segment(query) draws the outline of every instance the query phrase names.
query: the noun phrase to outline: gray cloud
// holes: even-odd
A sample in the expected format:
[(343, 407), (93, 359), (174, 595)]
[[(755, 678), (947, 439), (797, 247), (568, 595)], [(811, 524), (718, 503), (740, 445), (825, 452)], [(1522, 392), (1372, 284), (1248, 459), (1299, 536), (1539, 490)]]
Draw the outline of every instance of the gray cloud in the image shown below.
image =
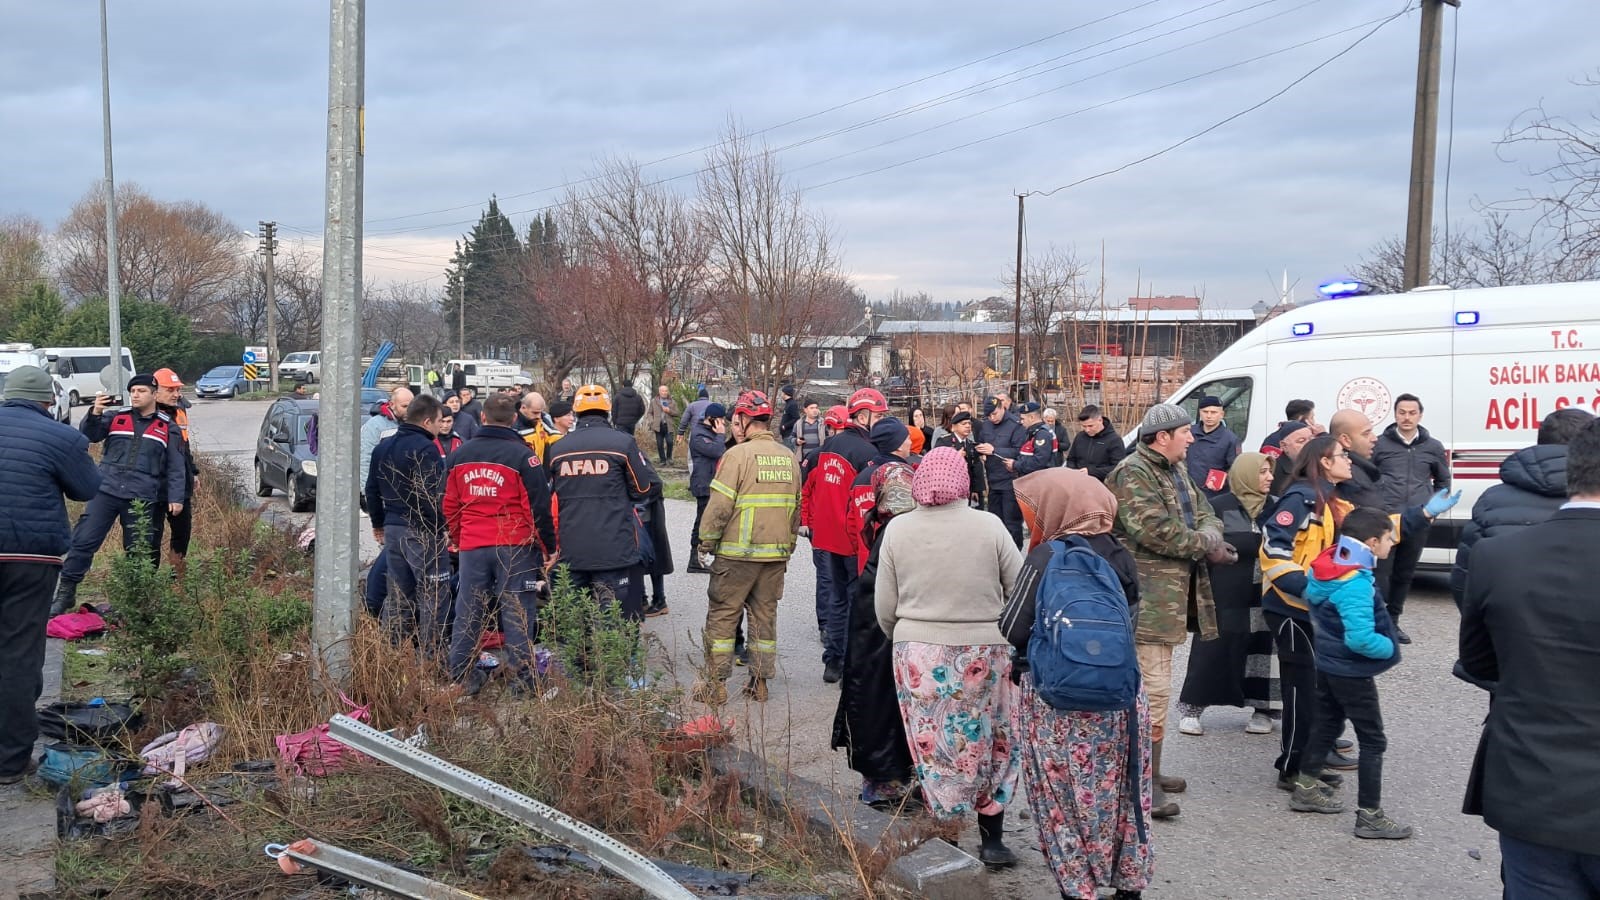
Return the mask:
[[(909, 3), (523, 5), (479, 1), (369, 3), (367, 196), (370, 275), (405, 280), (431, 277), (491, 192), (511, 211), (533, 210), (558, 196), (532, 192), (583, 175), (600, 155), (625, 154), (646, 162), (713, 142), (731, 114), (750, 129), (766, 128), (1068, 28), (1135, 2), (1063, 10), (1043, 3), (1010, 10), (951, 2)], [(1412, 12), (1275, 102), (1154, 162), (1028, 204), (1030, 244), (1074, 244), (1088, 258), (1106, 241), (1111, 298), (1127, 296), (1137, 273), (1163, 293), (1203, 288), (1214, 303), (1245, 306), (1270, 292), (1265, 273), (1287, 268), (1306, 285), (1340, 272), (1368, 246), (1404, 228), (1417, 17)], [(135, 181), (160, 198), (201, 200), (246, 224), (268, 217), (311, 232), (321, 228), (327, 52), (326, 3), (239, 7), (192, 1), (112, 5), (113, 104), (119, 180)], [(922, 161), (815, 189), (811, 199), (837, 225), (847, 263), (870, 293), (924, 289), (945, 300), (993, 294), (1013, 252), (1016, 190), (1045, 190), (1138, 158), (1262, 99), (1351, 41), (1353, 34)], [(808, 139), (1193, 9), (1157, 32), (1236, 12), (1214, 23), (784, 153), (797, 185), (818, 185), (1020, 127), (1256, 55), (1398, 10), (1395, 0), (1312, 2), (1161, 2), (1089, 28), (767, 133), (775, 147)], [(0, 0), (9, 46), (0, 60), (0, 209), (56, 222), (100, 174), (98, 23), (93, 4), (32, 4)], [(1453, 215), (1467, 214), (1470, 198), (1502, 199), (1528, 180), (1521, 167), (1497, 159), (1493, 142), (1517, 113), (1539, 101), (1572, 114), (1595, 108), (1599, 92), (1569, 83), (1594, 66), (1590, 37), (1600, 25), (1600, 9), (1579, 0), (1471, 5), (1445, 14), (1461, 23), (1451, 194)], [(1025, 97), (1279, 12), (1283, 15), (1206, 43), (1029, 99)], [(692, 171), (700, 161), (693, 155), (648, 170), (659, 177)], [(914, 132), (1015, 99), (1016, 104), (915, 136)], [(1146, 31), (1085, 52), (1096, 53), (1148, 36)], [(465, 209), (395, 220), (399, 216), (466, 205)]]

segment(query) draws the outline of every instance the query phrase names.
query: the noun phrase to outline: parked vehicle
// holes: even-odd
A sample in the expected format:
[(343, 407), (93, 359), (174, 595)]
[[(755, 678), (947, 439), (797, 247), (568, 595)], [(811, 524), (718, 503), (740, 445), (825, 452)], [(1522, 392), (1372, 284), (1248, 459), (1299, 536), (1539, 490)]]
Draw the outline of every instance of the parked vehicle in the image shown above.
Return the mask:
[[(60, 379), (52, 377), (54, 399), (50, 408), (50, 412), (53, 418), (60, 422), (70, 424), (71, 408), (68, 402), (68, 395)], [(5, 382), (10, 369), (0, 372), (0, 401), (5, 400)]]
[[(100, 375), (110, 364), (109, 347), (48, 347), (43, 350), (47, 363), (46, 368), (61, 379), (68, 393), (69, 400), (72, 405), (91, 402), (96, 393), (105, 391)], [(122, 365), (129, 375), (137, 372), (130, 352), (125, 346), (122, 350)]]
[(1568, 406), (1600, 413), (1600, 307), (1593, 301), (1600, 282), (1461, 290), (1430, 286), (1396, 296), (1354, 297), (1306, 304), (1263, 323), (1216, 357), (1171, 397), (1193, 415), (1201, 397), (1213, 394), (1224, 402), (1225, 420), (1247, 449), (1255, 449), (1275, 428), (1288, 400), (1304, 397), (1316, 403), (1319, 422), (1327, 423), (1338, 409), (1357, 409), (1369, 416), (1377, 432), (1392, 422), (1394, 398), (1403, 392), (1418, 395), (1426, 408), (1423, 427), (1449, 449), (1452, 481), (1464, 491), (1462, 501), (1430, 528), (1423, 564), (1432, 568), (1448, 565), (1477, 498), (1499, 479), (1499, 466), (1512, 452), (1534, 443), (1542, 416)]
[(512, 387), (522, 372), (518, 366), (509, 362), (497, 360), (474, 359), (453, 360), (445, 362), (444, 373), (448, 384), (456, 365), (460, 364), (465, 371), (467, 384), (475, 388), (480, 394), (486, 391), (506, 387)]
[(197, 396), (203, 398), (229, 398), (251, 391), (252, 383), (245, 379), (242, 366), (216, 366), (196, 381), (195, 388)]
[(290, 378), (296, 381), (314, 383), (320, 381), (321, 365), (321, 351), (300, 351), (285, 355), (279, 365), (280, 377)]
[(257, 496), (268, 497), (276, 489), (285, 491), (291, 511), (302, 512), (312, 510), (315, 505), (317, 469), (316, 455), (310, 445), (320, 401), (285, 397), (274, 401), (264, 417), (259, 433), (254, 462)]

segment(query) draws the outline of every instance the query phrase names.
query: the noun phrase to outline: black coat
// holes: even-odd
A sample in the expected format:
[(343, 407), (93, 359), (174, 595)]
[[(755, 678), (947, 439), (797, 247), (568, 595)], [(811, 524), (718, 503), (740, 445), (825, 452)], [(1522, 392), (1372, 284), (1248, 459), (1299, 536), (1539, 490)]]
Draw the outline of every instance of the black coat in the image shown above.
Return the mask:
[(611, 418), (617, 430), (632, 433), (645, 414), (645, 401), (632, 386), (625, 386), (618, 391), (616, 400), (613, 406)]
[(1409, 446), (1400, 438), (1397, 425), (1391, 425), (1376, 439), (1372, 459), (1382, 474), (1381, 483), (1385, 508), (1394, 511), (1425, 503), (1436, 491), (1450, 488), (1451, 478), (1447, 452), (1443, 444), (1419, 426), (1417, 438)]
[(1515, 452), (1502, 463), (1499, 472), (1502, 483), (1489, 487), (1473, 507), (1470, 521), (1463, 529), (1451, 574), (1451, 592), (1459, 611), (1464, 601), (1472, 549), (1482, 539), (1515, 532), (1550, 518), (1566, 500), (1566, 471), (1567, 449), (1566, 445), (1536, 445)]
[(1358, 507), (1372, 508), (1391, 514), (1400, 512), (1402, 508), (1390, 509), (1387, 505), (1382, 485), (1382, 475), (1376, 464), (1351, 452), (1352, 478), (1340, 483), (1337, 488), (1337, 495)]
[(1065, 464), (1068, 468), (1085, 470), (1102, 483), (1110, 472), (1126, 456), (1126, 448), (1123, 439), (1115, 431), (1110, 422), (1106, 421), (1103, 429), (1099, 434), (1091, 436), (1082, 430), (1074, 437), (1067, 451)]
[(1233, 545), (1238, 552), (1238, 560), (1231, 564), (1207, 564), (1218, 618), (1219, 630), (1236, 633), (1250, 632), (1249, 609), (1260, 605), (1261, 589), (1256, 570), (1262, 537), (1261, 530), (1250, 517), (1237, 497), (1230, 490), (1210, 500), (1214, 512), (1222, 523), (1224, 540)]
[(830, 747), (847, 750), (849, 768), (874, 781), (911, 780), (913, 769), (909, 746), (897, 700), (892, 657), (892, 644), (879, 626), (875, 605), (875, 579), (884, 529), (878, 527), (865, 567), (856, 582), (850, 611), (840, 698), (834, 721)]
[(1600, 543), (1600, 509), (1558, 510), (1548, 521), (1478, 543), (1461, 617), (1459, 670), (1473, 682), (1494, 684), (1489, 712), (1470, 776), (1464, 813), (1481, 814), (1489, 827), (1517, 839), (1575, 853), (1600, 855), (1600, 678), (1600, 594), (1590, 561)]
[(546, 450), (546, 465), (557, 507), (557, 532), (561, 560), (577, 571), (604, 571), (626, 568), (642, 562), (635, 505), (660, 494), (660, 480), (632, 437), (615, 432), (603, 416), (588, 414), (579, 418), (574, 428)]

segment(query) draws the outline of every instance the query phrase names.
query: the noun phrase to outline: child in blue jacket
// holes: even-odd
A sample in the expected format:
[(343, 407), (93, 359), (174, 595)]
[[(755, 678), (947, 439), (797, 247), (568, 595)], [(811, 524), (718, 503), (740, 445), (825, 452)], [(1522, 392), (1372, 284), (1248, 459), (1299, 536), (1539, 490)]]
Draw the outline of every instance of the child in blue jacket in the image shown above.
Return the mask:
[(1373, 571), (1376, 561), (1389, 556), (1395, 541), (1393, 521), (1387, 514), (1367, 507), (1349, 511), (1340, 525), (1338, 541), (1313, 561), (1305, 594), (1314, 628), (1313, 647), (1316, 661), (1318, 714), (1306, 750), (1307, 768), (1296, 777), (1290, 807), (1297, 812), (1342, 813), (1344, 804), (1309, 765), (1321, 765), (1348, 719), (1354, 726), (1360, 749), (1358, 765), (1358, 806), (1354, 834), (1361, 839), (1407, 839), (1413, 828), (1390, 819), (1381, 808), (1382, 759), (1386, 746), (1375, 676), (1393, 667), (1400, 659), (1394, 623), (1375, 587)]

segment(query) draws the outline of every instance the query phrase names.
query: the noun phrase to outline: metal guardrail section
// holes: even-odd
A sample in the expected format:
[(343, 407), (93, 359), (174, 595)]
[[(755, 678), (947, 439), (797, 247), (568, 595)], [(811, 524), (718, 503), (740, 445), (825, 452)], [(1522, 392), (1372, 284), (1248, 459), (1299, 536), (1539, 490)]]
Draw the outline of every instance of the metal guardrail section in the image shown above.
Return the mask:
[(604, 833), (564, 813), (446, 761), (423, 752), (396, 738), (343, 715), (334, 715), (329, 722), (329, 735), (343, 744), (527, 826), (556, 841), (585, 850), (613, 872), (661, 900), (695, 900), (696, 896), (643, 856)]
[(316, 843), (309, 852), (297, 849), (300, 845), (269, 844), (264, 848), (267, 856), (276, 860), (287, 857), (295, 861), (381, 891), (413, 900), (488, 900), (482, 896), (415, 874), (332, 845)]

